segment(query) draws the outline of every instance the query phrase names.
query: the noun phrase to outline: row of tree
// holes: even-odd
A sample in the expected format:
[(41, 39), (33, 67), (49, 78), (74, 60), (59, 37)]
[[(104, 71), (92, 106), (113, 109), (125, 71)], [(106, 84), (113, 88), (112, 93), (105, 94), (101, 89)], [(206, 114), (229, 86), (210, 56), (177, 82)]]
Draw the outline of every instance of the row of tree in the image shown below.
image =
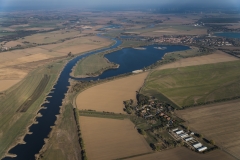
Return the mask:
[(82, 160), (87, 160), (88, 159), (86, 154), (85, 145), (82, 137), (80, 125), (79, 120), (79, 116), (78, 109), (76, 108), (74, 108), (74, 113), (75, 119), (77, 126), (78, 135), (79, 139), (79, 143), (82, 150), (81, 152), (82, 156)]

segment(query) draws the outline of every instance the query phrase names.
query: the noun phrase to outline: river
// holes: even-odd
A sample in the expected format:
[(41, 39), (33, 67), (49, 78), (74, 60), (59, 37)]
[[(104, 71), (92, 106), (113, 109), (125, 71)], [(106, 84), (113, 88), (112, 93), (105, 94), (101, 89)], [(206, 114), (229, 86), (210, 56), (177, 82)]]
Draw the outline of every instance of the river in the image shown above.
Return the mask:
[[(54, 87), (46, 100), (48, 103), (42, 105), (47, 109), (42, 109), (38, 112), (43, 116), (38, 118), (35, 120), (39, 123), (31, 125), (28, 131), (33, 133), (31, 134), (27, 134), (24, 138), (25, 144), (20, 144), (11, 149), (9, 153), (18, 155), (14, 158), (6, 157), (2, 160), (10, 160), (14, 159), (25, 160), (31, 160), (35, 159), (35, 154), (38, 154), (44, 144), (44, 139), (47, 138), (51, 130), (51, 126), (54, 126), (56, 119), (56, 115), (59, 115), (60, 107), (67, 91), (67, 87), (69, 86), (69, 78), (71, 78), (70, 74), (73, 67), (79, 60), (90, 55), (110, 49), (118, 47), (121, 43), (121, 41), (116, 39), (116, 43), (112, 46), (104, 49), (101, 49), (84, 54), (77, 57), (68, 62), (62, 71)], [(98, 77), (79, 79), (82, 80), (91, 80), (102, 79), (130, 72), (134, 70), (140, 69), (148, 66), (161, 59), (165, 53), (170, 52), (184, 50), (189, 49), (189, 47), (183, 46), (165, 46), (168, 48), (165, 50), (160, 50), (153, 48), (161, 45), (150, 45), (152, 46), (147, 46), (145, 50), (139, 50), (131, 48), (127, 48), (105, 55), (105, 57), (109, 59), (109, 61), (119, 64), (121, 66), (117, 69), (108, 70)]]

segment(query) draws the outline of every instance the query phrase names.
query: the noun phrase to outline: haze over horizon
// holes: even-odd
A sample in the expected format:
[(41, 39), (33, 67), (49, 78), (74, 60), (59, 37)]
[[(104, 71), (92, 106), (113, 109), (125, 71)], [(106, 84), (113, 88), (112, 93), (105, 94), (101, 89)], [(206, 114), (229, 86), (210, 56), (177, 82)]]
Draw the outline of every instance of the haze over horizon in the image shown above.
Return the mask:
[(130, 0), (132, 1), (124, 0), (119, 1), (105, 0), (90, 0), (92, 1), (86, 0), (67, 0), (69, 1), (63, 0), (33, 0), (35, 1), (29, 0), (0, 0), (0, 9), (3, 10), (7, 10), (12, 8), (19, 9), (42, 9), (47, 8), (45, 9), (52, 8), (56, 9), (59, 8), (108, 8), (112, 7), (116, 8), (119, 7), (124, 8), (151, 7), (159, 7), (167, 5), (176, 5), (176, 7), (187, 7), (191, 5), (200, 6), (209, 6), (209, 5), (217, 7), (233, 7), (240, 6), (240, 2), (237, 0), (210, 0), (212, 1), (206, 0), (197, 1), (193, 2), (192, 0), (182, 0), (180, 3), (179, 0), (161, 0), (163, 1), (155, 0), (147, 0), (149, 1), (141, 0)]

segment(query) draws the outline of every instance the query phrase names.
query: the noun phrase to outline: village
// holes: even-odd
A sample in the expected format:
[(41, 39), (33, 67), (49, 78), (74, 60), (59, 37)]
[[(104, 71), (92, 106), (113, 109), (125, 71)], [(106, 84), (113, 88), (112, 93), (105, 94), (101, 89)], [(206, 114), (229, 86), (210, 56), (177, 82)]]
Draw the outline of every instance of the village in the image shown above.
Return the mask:
[(137, 117), (132, 119), (138, 119), (139, 123), (134, 121), (138, 129), (140, 134), (147, 136), (146, 140), (149, 142), (151, 147), (155, 150), (161, 150), (173, 148), (179, 146), (184, 146), (195, 152), (204, 153), (213, 150), (217, 148), (212, 141), (208, 141), (205, 137), (204, 139), (201, 134), (191, 131), (188, 127), (184, 126), (184, 121), (178, 117), (174, 113), (175, 109), (172, 105), (151, 96), (149, 97), (141, 94), (137, 94), (137, 104), (135, 107), (133, 100), (124, 101), (125, 108), (123, 109), (129, 114)]

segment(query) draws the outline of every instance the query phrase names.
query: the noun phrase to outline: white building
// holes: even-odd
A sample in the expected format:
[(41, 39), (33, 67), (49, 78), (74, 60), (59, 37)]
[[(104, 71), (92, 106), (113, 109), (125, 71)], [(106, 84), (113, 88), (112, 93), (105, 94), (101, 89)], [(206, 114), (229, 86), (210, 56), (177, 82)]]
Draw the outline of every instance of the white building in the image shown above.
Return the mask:
[(206, 146), (203, 146), (197, 149), (199, 151), (197, 152), (202, 152), (208, 149), (207, 148)]
[(176, 133), (178, 135), (182, 134), (183, 133), (185, 132), (182, 130), (177, 130)]
[(184, 138), (189, 137), (189, 135), (188, 134), (184, 134), (179, 137)]
[(198, 144), (194, 144), (193, 147), (197, 149), (203, 146), (202, 145), (201, 143), (196, 143)]
[(193, 137), (188, 137), (184, 138), (186, 142), (187, 142), (194, 139)]

